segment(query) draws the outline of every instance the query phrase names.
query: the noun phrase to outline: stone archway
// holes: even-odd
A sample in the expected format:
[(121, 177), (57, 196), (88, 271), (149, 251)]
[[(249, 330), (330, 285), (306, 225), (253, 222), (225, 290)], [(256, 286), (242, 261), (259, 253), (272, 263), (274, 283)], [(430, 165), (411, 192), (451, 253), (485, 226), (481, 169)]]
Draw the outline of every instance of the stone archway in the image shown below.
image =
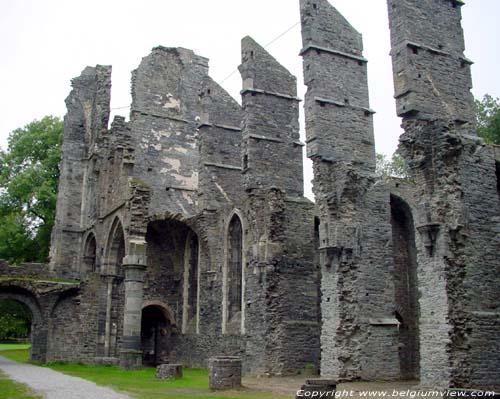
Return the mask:
[(83, 252), (81, 272), (83, 273), (96, 272), (96, 255), (97, 245), (95, 236), (93, 233), (89, 233), (85, 241)]
[(171, 350), (171, 337), (175, 323), (172, 312), (167, 306), (157, 302), (145, 302), (142, 310), (141, 325), (141, 346), (143, 362), (143, 366), (155, 366), (162, 363), (167, 363), (169, 360), (169, 354)]
[(42, 363), (46, 363), (47, 351), (48, 325), (47, 320), (42, 311), (39, 303), (34, 294), (27, 290), (20, 287), (11, 286), (7, 287), (0, 287), (0, 300), (13, 300), (21, 304), (31, 312), (31, 338), (30, 361)]
[(413, 218), (410, 206), (404, 200), (392, 194), (390, 198), (391, 210), (391, 219), (393, 242), (394, 272), (396, 312), (395, 316), (400, 323), (399, 332), (399, 356), (402, 380), (411, 380), (418, 379), (420, 375), (419, 313), (417, 263), (417, 253), (415, 241), (415, 232)]

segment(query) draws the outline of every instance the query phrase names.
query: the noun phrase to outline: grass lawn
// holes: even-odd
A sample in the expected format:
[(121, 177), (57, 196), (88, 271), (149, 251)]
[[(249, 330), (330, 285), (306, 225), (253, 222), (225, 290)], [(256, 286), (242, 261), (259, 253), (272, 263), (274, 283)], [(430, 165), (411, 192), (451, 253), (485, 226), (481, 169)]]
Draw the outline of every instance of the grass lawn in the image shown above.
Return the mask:
[(23, 384), (18, 383), (11, 380), (4, 374), (0, 371), (0, 399), (42, 399), (42, 396), (39, 396), (33, 393), (28, 387)]
[[(168, 381), (155, 380), (155, 370), (150, 368), (132, 371), (124, 371), (114, 366), (91, 366), (76, 364), (53, 363), (45, 366), (62, 373), (83, 378), (92, 381), (101, 386), (107, 386), (139, 399), (249, 399), (284, 399), (289, 397), (275, 394), (247, 390), (212, 393), (208, 388), (208, 371), (201, 369), (184, 369), (184, 378)], [(26, 362), (28, 358), (28, 349), (15, 350), (9, 349), (3, 350), (0, 343), (1, 355), (17, 361)]]

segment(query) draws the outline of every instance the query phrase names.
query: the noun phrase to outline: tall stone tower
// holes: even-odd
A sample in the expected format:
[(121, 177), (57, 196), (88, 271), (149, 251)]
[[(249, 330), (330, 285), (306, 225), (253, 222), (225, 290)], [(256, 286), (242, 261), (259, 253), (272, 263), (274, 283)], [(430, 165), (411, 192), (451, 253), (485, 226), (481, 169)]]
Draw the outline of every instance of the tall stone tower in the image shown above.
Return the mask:
[(420, 355), (421, 381), (424, 386), (439, 387), (499, 388), (500, 371), (494, 360), (499, 358), (500, 324), (499, 312), (500, 308), (499, 217), (499, 198), (496, 193), (495, 164), (493, 150), (477, 137), (474, 127), (474, 107), (471, 89), (470, 61), (464, 56), (464, 42), (461, 24), (461, 0), (388, 0), (397, 114), (402, 117), (405, 132), (400, 140), (400, 151), (409, 165), (411, 178), (415, 181), (417, 204), (415, 211), (418, 268), (420, 320)]
[(314, 191), (319, 219), (319, 245), (322, 280), (321, 285), (322, 299), (321, 372), (323, 376), (347, 380), (366, 379), (400, 379), (400, 368), (398, 358), (398, 321), (394, 318), (393, 307), (395, 292), (391, 273), (392, 259), (389, 191), (375, 180), (375, 153), (373, 133), (373, 112), (369, 106), (367, 75), (367, 61), (363, 56), (362, 37), (327, 0), (300, 0), (303, 38), (304, 79), (308, 88), (305, 103), (307, 152), (314, 164)]

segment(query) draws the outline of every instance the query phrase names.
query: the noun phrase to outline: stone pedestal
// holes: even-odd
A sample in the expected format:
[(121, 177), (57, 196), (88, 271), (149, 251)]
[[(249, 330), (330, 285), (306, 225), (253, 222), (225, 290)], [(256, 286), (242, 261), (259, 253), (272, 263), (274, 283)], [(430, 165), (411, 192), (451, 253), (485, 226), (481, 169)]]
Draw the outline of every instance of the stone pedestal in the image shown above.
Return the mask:
[(182, 368), (182, 364), (162, 364), (157, 366), (156, 371), (156, 378), (158, 379), (165, 380), (163, 379), (181, 378), (183, 375)]
[(296, 399), (299, 399), (307, 397), (334, 397), (336, 389), (337, 382), (335, 380), (319, 379), (310, 379), (305, 381), (306, 382), (297, 393)]
[(218, 357), (209, 358), (209, 386), (211, 390), (225, 390), (241, 388), (242, 368), (241, 358), (228, 356), (220, 356)]

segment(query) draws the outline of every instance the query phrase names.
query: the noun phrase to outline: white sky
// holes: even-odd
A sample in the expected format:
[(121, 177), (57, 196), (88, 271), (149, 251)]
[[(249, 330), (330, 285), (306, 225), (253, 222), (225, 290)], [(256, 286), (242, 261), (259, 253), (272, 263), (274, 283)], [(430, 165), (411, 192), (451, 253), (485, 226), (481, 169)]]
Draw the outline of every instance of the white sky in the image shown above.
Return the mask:
[[(112, 108), (130, 105), (130, 73), (150, 51), (152, 47), (159, 45), (190, 48), (200, 55), (210, 58), (210, 74), (219, 83), (236, 69), (240, 61), (240, 39), (249, 34), (262, 45), (266, 45), (299, 21), (299, 0), (144, 0), (140, 2), (136, 0), (0, 0), (0, 146), (5, 149), (9, 132), (45, 115), (65, 116), (64, 100), (69, 93), (71, 78), (78, 76), (85, 66), (100, 64), (113, 65)], [(364, 36), (365, 56), (368, 60), (371, 107), (377, 111), (375, 118), (375, 132), (377, 151), (390, 154), (397, 148), (400, 120), (395, 116), (386, 0), (329, 0)], [(474, 96), (481, 97), (486, 93), (500, 98), (500, 47), (499, 0), (469, 0), (463, 8), (463, 22), (466, 39), (466, 56), (476, 62), (473, 68)], [(301, 47), (300, 26), (297, 25), (288, 33), (268, 47), (268, 51), (299, 78), (299, 96), (304, 97), (301, 60), (298, 54)], [(221, 84), (238, 100), (241, 81), (238, 72)], [(128, 117), (128, 109), (113, 111)], [(308, 168), (305, 181), (312, 179)]]

